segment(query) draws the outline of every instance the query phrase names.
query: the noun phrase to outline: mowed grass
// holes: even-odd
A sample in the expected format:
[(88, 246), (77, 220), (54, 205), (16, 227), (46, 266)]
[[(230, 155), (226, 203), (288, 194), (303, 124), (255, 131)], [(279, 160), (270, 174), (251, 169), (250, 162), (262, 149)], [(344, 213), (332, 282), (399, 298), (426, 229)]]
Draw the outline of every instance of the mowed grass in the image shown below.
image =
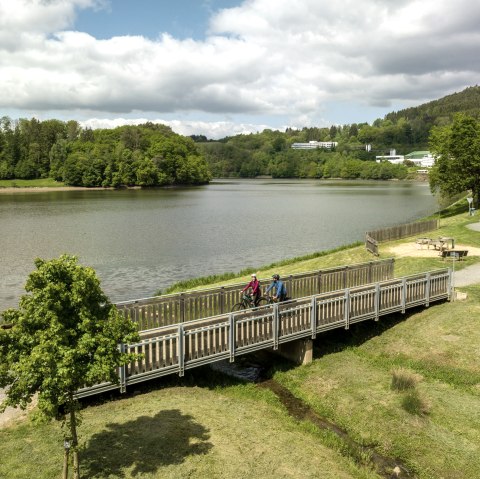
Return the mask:
[[(370, 321), (317, 336), (313, 364), (298, 367), (281, 362), (272, 376), (320, 415), (344, 429), (352, 439), (374, 451), (402, 462), (414, 478), (477, 479), (480, 475), (480, 285), (461, 289), (469, 294), (466, 301), (446, 302), (383, 318), (377, 323)], [(187, 371), (184, 379), (166, 378), (138, 387), (140, 393), (85, 407), (80, 433), (83, 443), (81, 455), (83, 477), (94, 478), (329, 478), (378, 478), (372, 470), (357, 463), (342, 440), (308, 423), (294, 421), (272, 392), (256, 386), (222, 378), (207, 368)], [(62, 442), (58, 423), (38, 424), (27, 421), (0, 430), (0, 478), (55, 478), (61, 476)], [(284, 275), (373, 260), (362, 245), (258, 269), (260, 276), (267, 278), (274, 272)], [(431, 236), (453, 236), (461, 244), (480, 246), (480, 235), (465, 226), (480, 219), (468, 217), (459, 203), (445, 212), (440, 229)], [(428, 258), (397, 257), (395, 263), (396, 276), (451, 266), (435, 255)], [(416, 380), (406, 391), (392, 387), (392, 379), (399, 370)], [(380, 246), (380, 258), (389, 257), (382, 253), (388, 246), (414, 240), (406, 239)], [(480, 260), (477, 256), (455, 264), (458, 269)], [(232, 282), (248, 280), (246, 275), (228, 279)]]
[[(211, 378), (211, 387), (191, 385), (165, 387), (83, 409), (84, 419), (79, 432), (84, 441), (81, 453), (82, 477), (89, 478), (282, 478), (356, 478), (365, 479), (378, 477), (368, 470), (359, 468), (351, 461), (321, 443), (315, 432), (289, 418), (272, 393), (250, 384), (215, 385), (215, 378)], [(59, 425), (55, 423), (37, 426), (26, 423), (0, 431), (0, 477), (12, 479), (28, 478), (49, 479), (60, 477), (62, 462), (62, 444)]]
[[(379, 325), (368, 323), (357, 325), (348, 331), (332, 333), (333, 338), (321, 337), (316, 341), (316, 357), (312, 365), (276, 372), (274, 377), (319, 413), (342, 427), (356, 440), (387, 456), (399, 458), (417, 478), (478, 479), (480, 475), (480, 286), (465, 288), (468, 293), (468, 300), (439, 304), (403, 316), (399, 315), (381, 319)], [(412, 392), (392, 389), (392, 377), (400, 367), (416, 378), (413, 399), (422, 401), (418, 410), (409, 412), (405, 405), (412, 404)]]

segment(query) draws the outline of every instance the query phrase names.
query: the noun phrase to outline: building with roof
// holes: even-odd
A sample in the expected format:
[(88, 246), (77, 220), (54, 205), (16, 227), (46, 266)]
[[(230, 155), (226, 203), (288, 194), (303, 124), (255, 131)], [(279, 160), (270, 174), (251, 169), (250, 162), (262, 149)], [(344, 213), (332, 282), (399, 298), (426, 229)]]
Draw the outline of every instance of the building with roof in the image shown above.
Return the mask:
[(338, 144), (338, 142), (334, 142), (332, 141), (328, 142), (314, 141), (310, 141), (307, 143), (303, 143), (297, 142), (292, 144), (290, 148), (297, 149), (318, 149), (316, 148), (330, 149), (335, 148)]

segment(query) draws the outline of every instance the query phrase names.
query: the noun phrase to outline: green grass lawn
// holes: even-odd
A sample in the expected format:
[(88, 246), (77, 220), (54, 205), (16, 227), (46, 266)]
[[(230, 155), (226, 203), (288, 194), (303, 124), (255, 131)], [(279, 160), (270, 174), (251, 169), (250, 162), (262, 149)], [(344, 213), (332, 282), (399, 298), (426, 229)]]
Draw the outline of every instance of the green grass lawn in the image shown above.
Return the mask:
[(4, 180), (0, 180), (0, 188), (9, 188), (11, 187), (18, 188), (22, 187), (41, 188), (65, 186), (64, 182), (58, 182), (51, 178), (47, 178), (43, 179), (38, 179), (28, 180), (20, 179)]
[[(461, 289), (468, 293), (468, 300), (442, 303), (352, 326), (348, 331), (338, 330), (319, 335), (315, 341), (313, 364), (299, 367), (279, 360), (271, 376), (322, 417), (342, 428), (352, 440), (379, 454), (402, 461), (412, 477), (423, 479), (479, 479), (480, 473), (480, 285)], [(132, 387), (128, 395), (101, 402), (90, 402), (83, 410), (84, 419), (80, 428), (82, 477), (95, 478), (336, 478), (379, 478), (377, 474), (352, 454), (348, 443), (305, 420), (294, 420), (273, 392), (255, 385), (226, 378), (206, 367), (187, 371), (184, 378), (169, 377)], [(0, 478), (17, 479), (30, 478), (49, 479), (61, 476), (62, 444), (59, 423), (40, 424), (27, 420), (0, 429)], [(258, 269), (265, 278), (275, 272), (287, 274), (373, 260), (363, 245)], [(439, 231), (432, 232), (432, 236), (454, 236), (459, 243), (480, 247), (480, 234), (465, 227), (478, 219), (468, 217), (459, 205), (444, 212)], [(398, 276), (447, 266), (437, 254), (427, 258), (397, 257), (395, 267)], [(411, 380), (409, 388), (402, 390), (391, 385), (399, 370)], [(415, 240), (409, 238), (380, 246), (380, 254), (391, 246)], [(480, 257), (468, 257), (466, 261), (456, 263), (456, 269), (478, 261)], [(246, 275), (228, 279), (232, 282), (248, 279)]]

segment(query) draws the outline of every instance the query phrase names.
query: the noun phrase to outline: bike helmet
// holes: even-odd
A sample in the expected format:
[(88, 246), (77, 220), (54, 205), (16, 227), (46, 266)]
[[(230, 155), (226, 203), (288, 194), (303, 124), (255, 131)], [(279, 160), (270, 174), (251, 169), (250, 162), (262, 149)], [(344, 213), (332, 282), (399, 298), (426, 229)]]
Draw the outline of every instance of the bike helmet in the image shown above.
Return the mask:
[(281, 277), (277, 274), (275, 274), (271, 277), (275, 280), (279, 280), (280, 278)]
[(256, 278), (256, 274), (254, 272), (253, 274), (252, 272), (251, 277)]

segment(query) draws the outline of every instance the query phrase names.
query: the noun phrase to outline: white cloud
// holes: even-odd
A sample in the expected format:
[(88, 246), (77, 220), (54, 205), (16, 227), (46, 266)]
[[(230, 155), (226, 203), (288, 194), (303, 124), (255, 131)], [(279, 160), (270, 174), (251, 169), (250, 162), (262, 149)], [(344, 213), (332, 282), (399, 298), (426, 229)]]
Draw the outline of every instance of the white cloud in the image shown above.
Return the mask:
[[(209, 35), (204, 41), (178, 40), (167, 34), (153, 41), (143, 37), (122, 36), (101, 40), (74, 30), (75, 12), (83, 8), (99, 8), (105, 3), (100, 0), (0, 0), (0, 109), (12, 109), (44, 113), (50, 111), (82, 111), (113, 118), (143, 112), (147, 118), (176, 114), (180, 117), (191, 112), (217, 117), (211, 124), (210, 135), (232, 128), (232, 117), (270, 115), (273, 123), (292, 124), (301, 118), (306, 124), (324, 123), (329, 117), (328, 104), (337, 101), (366, 107), (383, 106), (386, 114), (391, 104), (419, 104), (477, 83), (480, 64), (477, 51), (480, 45), (480, 4), (466, 0), (406, 0), (396, 1), (374, 0), (296, 0), (249, 0), (235, 8), (223, 10), (211, 18)], [(206, 128), (204, 121), (185, 123), (184, 129)], [(239, 125), (239, 129), (264, 128), (264, 122)], [(356, 121), (345, 116), (343, 123)]]
[(129, 119), (125, 118), (105, 119), (94, 118), (80, 122), (81, 127), (95, 129), (102, 128), (109, 129), (124, 125), (135, 125), (144, 124), (148, 122), (170, 126), (174, 132), (185, 136), (196, 135), (204, 135), (210, 139), (219, 139), (238, 134), (247, 134), (260, 132), (271, 127), (265, 124), (252, 124), (224, 121), (220, 122), (206, 121), (152, 119), (142, 118)]

